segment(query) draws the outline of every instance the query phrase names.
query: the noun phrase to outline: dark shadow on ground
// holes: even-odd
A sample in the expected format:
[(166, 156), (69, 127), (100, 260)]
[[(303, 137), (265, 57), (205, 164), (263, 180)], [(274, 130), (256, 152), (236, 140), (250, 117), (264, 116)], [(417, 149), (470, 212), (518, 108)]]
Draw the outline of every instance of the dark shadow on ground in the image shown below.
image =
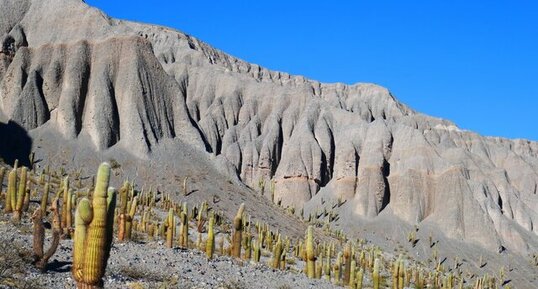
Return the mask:
[(48, 271), (59, 272), (57, 273), (67, 272), (71, 271), (72, 266), (72, 262), (69, 261), (69, 262), (54, 260), (54, 261), (48, 264), (47, 263), (46, 270)]
[(10, 121), (6, 124), (4, 123), (0, 123), (0, 157), (8, 164), (13, 165), (16, 159), (18, 159), (20, 164), (29, 167), (30, 165), (30, 155), (32, 147), (32, 140), (24, 128), (15, 122)]

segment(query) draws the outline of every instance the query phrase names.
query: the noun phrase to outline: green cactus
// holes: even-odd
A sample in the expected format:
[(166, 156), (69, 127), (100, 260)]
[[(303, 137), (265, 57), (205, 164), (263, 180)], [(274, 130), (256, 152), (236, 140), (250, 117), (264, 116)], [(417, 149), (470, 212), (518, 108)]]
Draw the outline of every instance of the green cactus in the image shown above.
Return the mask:
[(44, 187), (43, 195), (42, 195), (40, 207), (43, 215), (46, 213), (47, 203), (48, 205), (48, 199), (50, 191), (50, 184), (51, 183), (47, 182)]
[(259, 263), (261, 258), (261, 248), (262, 246), (261, 239), (258, 239), (253, 245), (253, 255), (254, 261)]
[(325, 267), (324, 266), (325, 278), (326, 280), (330, 281), (331, 277), (331, 270), (330, 261), (331, 255), (330, 250), (331, 252), (330, 246), (328, 246), (326, 252), (326, 262), (324, 263)]
[(113, 188), (108, 189), (111, 169), (109, 163), (104, 163), (99, 166), (96, 180), (96, 184), (92, 202), (86, 198), (82, 198), (77, 207), (75, 217), (75, 227), (72, 274), (77, 283), (77, 288), (82, 289), (95, 289), (103, 287), (102, 277), (104, 276), (112, 242), (114, 212), (116, 204), (116, 192)]
[(351, 259), (353, 258), (352, 253), (351, 244), (348, 242), (345, 247), (343, 255), (344, 259), (344, 274), (343, 279), (344, 285), (348, 285), (350, 283), (351, 277)]
[[(404, 288), (405, 278), (405, 266), (403, 261), (400, 257), (398, 267), (397, 287), (398, 289), (402, 289)], [(451, 286), (450, 288), (452, 288)]]
[(356, 279), (355, 286), (356, 289), (362, 289), (363, 282), (363, 278), (364, 272), (362, 268), (361, 268), (356, 275)]
[(350, 263), (350, 271), (349, 282), (348, 284), (350, 288), (355, 288), (356, 280), (356, 260), (354, 259), (352, 259)]
[(62, 193), (63, 198), (62, 207), (63, 208), (62, 213), (62, 218), (61, 220), (64, 231), (67, 227), (67, 215), (68, 213), (66, 209), (68, 205), (69, 199), (69, 178), (68, 176), (64, 178), (62, 185), (63, 192)]
[(341, 285), (341, 270), (342, 256), (341, 252), (340, 252), (333, 267), (333, 283), (337, 285)]
[(307, 264), (306, 269), (307, 276), (310, 278), (315, 278), (315, 260), (316, 258), (314, 249), (313, 232), (313, 228), (310, 224), (310, 226), (308, 226), (306, 238), (305, 242), (306, 260)]
[(186, 205), (185, 205), (182, 212), (180, 214), (181, 225), (180, 226), (179, 240), (179, 244), (181, 247), (188, 248), (189, 242), (189, 235), (188, 231), (189, 227), (188, 222), (189, 221), (188, 217), (188, 213)]
[(169, 249), (173, 247), (173, 242), (175, 227), (175, 221), (174, 210), (170, 207), (166, 223), (166, 230), (167, 228), (166, 235), (166, 245)]
[(316, 267), (315, 277), (316, 279), (320, 279), (322, 275), (323, 262), (323, 258), (320, 256), (316, 262), (317, 262)]
[(68, 191), (67, 206), (62, 209), (67, 212), (64, 213), (66, 217), (65, 231), (66, 235), (70, 236), (72, 232), (72, 226), (73, 216), (72, 212), (73, 202), (76, 198), (76, 196), (72, 190)]
[(125, 226), (125, 234), (126, 239), (130, 240), (131, 238), (132, 233), (133, 221), (135, 220), (135, 216), (138, 204), (138, 196), (134, 196), (129, 203), (129, 211), (126, 219)]
[(283, 251), (282, 246), (282, 242), (280, 236), (279, 236), (276, 244), (274, 247), (273, 254), (272, 267), (276, 269), (279, 269), (280, 267), (280, 263), (282, 256)]
[(373, 268), (372, 278), (373, 284), (373, 289), (379, 289), (380, 287), (380, 274), (379, 270), (380, 264), (380, 260), (377, 258), (375, 258)]
[(213, 215), (211, 215), (209, 219), (208, 230), (208, 236), (207, 238), (205, 252), (206, 250), (206, 255), (208, 259), (212, 259), (213, 257), (214, 252), (215, 248), (215, 243), (214, 224), (215, 220)]
[(130, 196), (130, 194), (132, 191), (132, 187), (127, 180), (123, 185), (119, 192), (120, 198), (120, 206), (118, 220), (118, 241), (130, 240), (132, 232), (133, 222), (136, 212), (138, 201), (138, 197)]
[[(21, 175), (19, 181), (18, 188), (15, 199), (16, 201), (15, 206), (13, 209), (13, 220), (18, 223), (21, 219), (24, 200), (24, 199), (26, 192), (27, 171), (27, 167), (22, 167), (21, 170)], [(13, 198), (12, 200), (12, 205), (13, 203)]]
[(252, 251), (252, 237), (249, 231), (247, 229), (247, 231), (244, 238), (244, 246), (243, 246), (245, 250), (244, 255), (244, 260), (249, 260), (251, 259)]
[(239, 258), (241, 257), (241, 247), (243, 228), (243, 215), (245, 207), (245, 203), (242, 203), (233, 221), (234, 231), (232, 241), (232, 257)]
[(392, 266), (392, 270), (391, 274), (392, 280), (392, 289), (398, 289), (398, 282), (399, 264), (399, 259), (395, 261)]
[(3, 212), (7, 213), (12, 212), (16, 206), (16, 200), (17, 190), (16, 186), (17, 180), (17, 169), (15, 166), (10, 172), (8, 175), (8, 185), (6, 197), (6, 205)]

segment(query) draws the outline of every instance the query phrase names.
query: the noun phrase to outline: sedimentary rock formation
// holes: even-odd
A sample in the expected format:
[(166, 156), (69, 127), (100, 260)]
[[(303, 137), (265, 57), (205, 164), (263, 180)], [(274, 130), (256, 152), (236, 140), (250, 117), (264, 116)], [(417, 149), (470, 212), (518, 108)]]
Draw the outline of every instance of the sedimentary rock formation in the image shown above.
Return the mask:
[(502, 246), (521, 252), (537, 248), (538, 196), (538, 142), (487, 137), (458, 129), (453, 123), (418, 113), (396, 100), (387, 89), (371, 84), (325, 84), (250, 64), (221, 52), (190, 36), (168, 28), (115, 20), (77, 0), (0, 0), (0, 114), (3, 122), (14, 121), (30, 132), (45, 128), (59, 131), (65, 139), (89, 141), (97, 152), (117, 146), (139, 158), (152, 158), (152, 149), (165, 139), (176, 139), (179, 145), (191, 146), (215, 156), (215, 166), (224, 167), (247, 185), (258, 191), (264, 188), (264, 196), (270, 199), (269, 186), (274, 183), (274, 200), (297, 207), (314, 208), (320, 201), (317, 195), (347, 201), (341, 215), (349, 220), (375, 220), (379, 214), (387, 214), (413, 224), (424, 222), (432, 223), (454, 238), (463, 239), (494, 249)]

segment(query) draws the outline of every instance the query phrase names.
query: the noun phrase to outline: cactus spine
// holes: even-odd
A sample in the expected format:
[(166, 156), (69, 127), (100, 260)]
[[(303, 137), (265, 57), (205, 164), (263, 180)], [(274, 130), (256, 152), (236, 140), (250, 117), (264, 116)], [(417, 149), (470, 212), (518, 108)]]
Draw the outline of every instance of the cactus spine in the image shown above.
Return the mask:
[(108, 189), (111, 169), (109, 163), (104, 163), (99, 166), (92, 203), (86, 198), (81, 199), (76, 209), (72, 275), (76, 281), (78, 289), (91, 289), (102, 288), (103, 284), (102, 279), (104, 275), (110, 251), (112, 240), (113, 223), (116, 198), (116, 192), (112, 189)]
[(243, 215), (245, 206), (244, 203), (242, 203), (233, 221), (234, 229), (233, 237), (232, 242), (232, 256), (236, 258), (240, 258), (241, 256), (241, 244), (242, 240), (243, 224)]
[(313, 235), (313, 227), (310, 225), (307, 230), (307, 234), (305, 242), (306, 250), (306, 260), (307, 264), (306, 271), (308, 277), (311, 278), (315, 278), (315, 257)]

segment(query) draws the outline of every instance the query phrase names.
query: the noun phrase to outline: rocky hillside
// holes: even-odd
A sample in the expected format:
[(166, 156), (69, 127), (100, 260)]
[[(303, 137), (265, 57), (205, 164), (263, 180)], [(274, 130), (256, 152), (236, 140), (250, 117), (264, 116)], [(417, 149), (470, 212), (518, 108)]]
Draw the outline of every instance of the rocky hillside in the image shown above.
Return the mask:
[[(394, 219), (412, 225), (435, 227), (451, 238), (477, 244), (492, 250), (505, 250), (525, 254), (538, 249), (537, 227), (538, 217), (538, 142), (487, 137), (458, 129), (453, 123), (418, 113), (398, 101), (387, 89), (371, 84), (325, 84), (250, 64), (219, 51), (193, 37), (172, 29), (112, 19), (79, 0), (0, 0), (0, 114), (1, 154), (5, 159), (26, 157), (33, 150), (42, 158), (52, 155), (82, 162), (101, 154), (116, 155), (165, 167), (190, 166), (195, 171), (217, 170), (240, 191), (263, 191), (267, 199), (313, 214), (329, 200), (340, 200), (337, 222), (352, 235), (357, 224), (374, 224), (378, 220)], [(126, 175), (139, 175), (139, 167), (123, 166)], [(177, 155), (189, 151), (188, 159)], [(177, 164), (179, 159), (190, 162)]]

